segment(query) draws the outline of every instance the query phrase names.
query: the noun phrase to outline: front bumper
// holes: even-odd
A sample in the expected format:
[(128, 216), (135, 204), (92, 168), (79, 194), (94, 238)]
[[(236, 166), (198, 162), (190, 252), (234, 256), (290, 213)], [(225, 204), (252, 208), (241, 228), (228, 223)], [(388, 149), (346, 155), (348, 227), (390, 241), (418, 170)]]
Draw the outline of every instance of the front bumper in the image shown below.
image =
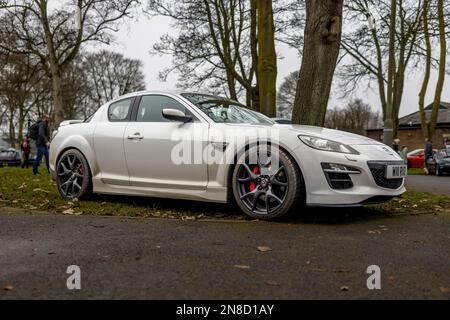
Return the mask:
[[(352, 146), (360, 152), (360, 155), (349, 155), (338, 153), (315, 150), (302, 145), (294, 150), (298, 162), (304, 177), (306, 189), (306, 202), (308, 206), (359, 206), (369, 203), (386, 201), (394, 197), (402, 195), (406, 190), (404, 186), (404, 178), (399, 181), (383, 181), (383, 177), (377, 175), (377, 165), (388, 164), (400, 164), (402, 160), (395, 154), (391, 154), (381, 149), (379, 145), (374, 145)], [(339, 164), (357, 169), (359, 174), (350, 174), (353, 187), (341, 190), (332, 188), (323, 170), (322, 163), (330, 163)]]

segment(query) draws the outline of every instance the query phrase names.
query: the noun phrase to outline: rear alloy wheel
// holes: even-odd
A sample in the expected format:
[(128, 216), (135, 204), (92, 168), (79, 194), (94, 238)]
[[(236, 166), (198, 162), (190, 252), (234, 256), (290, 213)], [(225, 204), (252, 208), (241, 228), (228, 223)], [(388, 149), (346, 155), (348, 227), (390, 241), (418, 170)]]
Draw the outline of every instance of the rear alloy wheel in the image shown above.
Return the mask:
[[(277, 150), (276, 156), (266, 151), (261, 152), (257, 147), (253, 147), (242, 156), (235, 167), (232, 178), (233, 195), (236, 202), (241, 209), (248, 215), (253, 218), (265, 220), (276, 220), (286, 215), (291, 209), (295, 207), (300, 200), (304, 200), (304, 192), (303, 181), (299, 170), (293, 159), (282, 150)], [(251, 159), (256, 161), (248, 161)]]
[(89, 166), (84, 156), (77, 150), (69, 150), (62, 155), (57, 165), (57, 184), (60, 194), (67, 199), (73, 199), (77, 198), (80, 199), (91, 194), (92, 188), (91, 176)]

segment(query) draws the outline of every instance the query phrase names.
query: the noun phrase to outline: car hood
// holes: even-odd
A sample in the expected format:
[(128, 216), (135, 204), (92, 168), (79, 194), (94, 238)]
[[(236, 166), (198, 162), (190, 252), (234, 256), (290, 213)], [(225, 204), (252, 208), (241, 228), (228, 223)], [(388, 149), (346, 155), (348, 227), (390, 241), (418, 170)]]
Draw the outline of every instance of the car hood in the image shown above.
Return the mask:
[[(272, 126), (273, 129), (289, 131), (294, 132), (299, 135), (308, 135), (330, 140), (338, 142), (349, 145), (380, 145), (384, 146), (383, 144), (377, 141), (364, 136), (359, 135), (342, 131), (329, 129), (320, 127), (311, 126), (297, 125), (276, 124)], [(229, 126), (235, 126), (249, 128), (249, 127), (254, 128), (267, 128), (267, 125), (241, 124), (226, 124)]]
[(349, 145), (382, 145), (382, 143), (364, 136), (359, 135), (347, 132), (319, 127), (312, 126), (294, 125), (277, 125), (274, 127), (281, 129), (284, 127), (289, 127), (284, 129), (291, 130), (303, 135), (309, 135), (325, 139), (331, 140)]

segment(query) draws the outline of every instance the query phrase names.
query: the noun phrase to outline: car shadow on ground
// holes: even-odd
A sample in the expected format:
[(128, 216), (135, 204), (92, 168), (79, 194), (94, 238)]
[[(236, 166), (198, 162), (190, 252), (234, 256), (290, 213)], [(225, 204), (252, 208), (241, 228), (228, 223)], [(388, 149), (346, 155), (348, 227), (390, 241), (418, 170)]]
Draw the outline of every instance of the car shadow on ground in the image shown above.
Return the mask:
[[(157, 215), (150, 214), (149, 216), (176, 218), (191, 217), (206, 219), (214, 219), (235, 220), (250, 221), (255, 220), (243, 214), (236, 205), (171, 199), (123, 196), (97, 195), (91, 200), (112, 203), (130, 205), (147, 210), (152, 210), (160, 213)], [(359, 221), (375, 220), (394, 216), (394, 214), (371, 207), (361, 207), (339, 208), (328, 207), (320, 208), (298, 207), (288, 217), (276, 222), (280, 223), (317, 224), (347, 224)]]

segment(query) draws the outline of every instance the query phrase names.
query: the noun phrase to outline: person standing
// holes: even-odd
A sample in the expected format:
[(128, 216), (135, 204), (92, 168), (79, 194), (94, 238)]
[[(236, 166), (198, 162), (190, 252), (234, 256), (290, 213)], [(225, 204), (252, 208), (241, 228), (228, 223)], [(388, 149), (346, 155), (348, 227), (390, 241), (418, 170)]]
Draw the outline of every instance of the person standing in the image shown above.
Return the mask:
[(428, 160), (432, 158), (433, 156), (433, 147), (431, 139), (426, 139), (426, 142), (424, 152), (424, 170), (426, 174), (430, 173), (428, 171), (427, 164), (428, 166)]
[(22, 169), (27, 168), (29, 168), (29, 162), (31, 150), (30, 149), (30, 141), (28, 135), (23, 139), (23, 140), (21, 144), (22, 158), (22, 162), (21, 167)]
[(401, 153), (402, 154), (400, 154), (403, 159), (405, 164), (408, 164), (408, 148), (406, 146), (402, 146)]
[(399, 147), (400, 139), (396, 139), (394, 140), (393, 141), (392, 148), (395, 152), (400, 153), (399, 150), (400, 152)]
[(39, 173), (38, 171), (42, 158), (45, 157), (45, 160), (47, 171), (50, 172), (49, 163), (49, 150), (50, 144), (49, 139), (49, 122), (50, 118), (46, 113), (39, 123), (37, 139), (36, 138), (37, 155), (35, 160), (33, 164), (33, 175), (38, 175)]

